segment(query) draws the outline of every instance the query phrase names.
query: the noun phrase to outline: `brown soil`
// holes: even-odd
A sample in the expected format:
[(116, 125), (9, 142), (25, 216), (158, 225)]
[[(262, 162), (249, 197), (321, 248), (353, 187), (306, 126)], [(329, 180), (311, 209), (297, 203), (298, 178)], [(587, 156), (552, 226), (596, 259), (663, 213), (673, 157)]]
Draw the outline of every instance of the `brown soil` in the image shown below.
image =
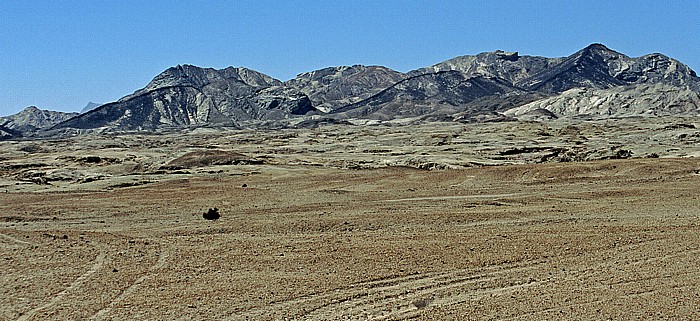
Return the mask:
[[(300, 319), (319, 320), (417, 319), (422, 320), (511, 320), (700, 319), (700, 202), (698, 194), (700, 161), (692, 158), (678, 159), (640, 159), (486, 167), (433, 171), (399, 167), (360, 170), (284, 164), (252, 167), (239, 166), (235, 175), (176, 175), (129, 188), (32, 191), (10, 191), (0, 194), (0, 320), (247, 320)], [(201, 213), (216, 206), (223, 217), (216, 221), (203, 220)], [(127, 171), (127, 160), (123, 164), (109, 165)], [(171, 158), (155, 155), (164, 162)]]

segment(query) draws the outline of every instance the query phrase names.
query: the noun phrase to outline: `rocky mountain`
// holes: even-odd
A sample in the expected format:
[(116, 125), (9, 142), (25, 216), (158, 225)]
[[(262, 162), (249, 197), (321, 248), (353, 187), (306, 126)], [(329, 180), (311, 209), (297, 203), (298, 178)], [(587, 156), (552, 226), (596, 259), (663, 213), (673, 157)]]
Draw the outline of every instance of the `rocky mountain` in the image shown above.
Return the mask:
[(548, 69), (561, 62), (564, 58), (550, 58), (530, 56), (522, 56), (517, 52), (507, 52), (500, 50), (493, 52), (481, 53), (477, 55), (467, 55), (454, 58), (434, 65), (429, 67), (418, 69), (408, 73), (413, 76), (428, 73), (433, 73), (443, 71), (458, 71), (468, 76), (483, 76), (503, 79), (513, 84), (521, 80)]
[(103, 104), (98, 103), (90, 102), (82, 109), (81, 109), (79, 113), (82, 114), (97, 108), (98, 107), (102, 105)]
[(283, 85), (279, 80), (249, 69), (231, 67), (220, 70), (184, 65), (170, 68), (157, 76), (144, 88), (113, 103), (106, 104), (96, 109), (54, 127), (54, 129), (69, 128), (87, 129), (92, 128), (103, 128), (113, 130), (151, 130), (164, 127), (178, 127), (194, 125), (233, 125), (239, 121), (254, 120), (283, 119), (296, 115), (303, 115), (316, 111), (308, 97), (297, 90)]
[(633, 58), (609, 49), (602, 44), (593, 44), (564, 59), (560, 62), (529, 77), (517, 81), (513, 84), (525, 89), (549, 93), (558, 93), (574, 88), (597, 88), (602, 89), (625, 85), (651, 83), (660, 83), (675, 86), (687, 86), (696, 90), (700, 89), (697, 75), (688, 67), (675, 60), (660, 54), (654, 54)]
[(4, 117), (0, 117), (0, 126), (2, 126), (4, 131), (10, 130), (10, 133), (14, 132), (15, 136), (18, 133), (27, 133), (50, 127), (60, 123), (78, 115), (78, 113), (70, 113), (54, 111), (42, 110), (34, 106), (30, 106), (16, 114)]
[[(440, 72), (424, 74), (405, 79), (369, 98), (354, 104), (346, 106), (335, 112), (351, 118), (365, 118), (385, 120), (401, 117), (414, 117), (432, 114), (452, 114), (465, 111), (469, 108), (471, 102), (483, 97), (503, 97), (521, 95), (523, 91), (510, 85), (507, 81), (497, 78), (490, 78), (482, 76), (469, 77), (459, 71), (440, 71)], [(471, 111), (477, 113), (485, 110), (476, 109)]]
[[(345, 114), (355, 117), (386, 119), (424, 115), (448, 114), (468, 112), (474, 114), (510, 111), (506, 115), (520, 116), (539, 109), (553, 112), (552, 116), (594, 115), (598, 117), (675, 114), (700, 115), (696, 102), (700, 87), (700, 79), (693, 70), (677, 61), (660, 54), (651, 54), (636, 58), (631, 58), (599, 44), (593, 44), (566, 58), (550, 58), (523, 56), (501, 51), (458, 57), (436, 65), (410, 72), (411, 77), (368, 99), (339, 109)], [(446, 81), (445, 77), (436, 77), (435, 73), (457, 73), (466, 79), (487, 79), (498, 86), (473, 86), (466, 90), (458, 85), (462, 81)]]
[(23, 135), (20, 132), (13, 130), (4, 126), (0, 125), (0, 140), (6, 139), (10, 139), (20, 137)]
[(149, 130), (195, 126), (271, 126), (276, 128), (295, 125), (289, 119), (311, 115), (331, 120), (315, 120), (313, 124), (331, 124), (343, 119), (359, 118), (385, 120), (408, 117), (433, 120), (482, 119), (476, 115), (490, 115), (496, 117), (538, 117), (544, 119), (585, 115), (599, 117), (622, 117), (628, 115), (680, 114), (688, 115), (697, 114), (696, 94), (700, 92), (700, 79), (693, 70), (676, 60), (657, 53), (634, 58), (612, 50), (600, 44), (593, 44), (567, 57), (554, 58), (520, 55), (516, 52), (497, 51), (458, 57), (427, 67), (404, 73), (379, 66), (353, 66), (331, 67), (300, 74), (294, 79), (284, 82), (250, 69), (230, 67), (221, 70), (185, 65), (170, 68), (158, 75), (145, 87), (125, 97), (58, 124), (53, 128), (102, 129), (110, 131), (131, 130)]
[(353, 66), (331, 67), (300, 74), (295, 78), (285, 83), (285, 85), (294, 88), (307, 95), (315, 108), (326, 113), (332, 112), (344, 106), (352, 104), (367, 98), (395, 84), (405, 78), (404, 74), (382, 66), (369, 66), (355, 65)]

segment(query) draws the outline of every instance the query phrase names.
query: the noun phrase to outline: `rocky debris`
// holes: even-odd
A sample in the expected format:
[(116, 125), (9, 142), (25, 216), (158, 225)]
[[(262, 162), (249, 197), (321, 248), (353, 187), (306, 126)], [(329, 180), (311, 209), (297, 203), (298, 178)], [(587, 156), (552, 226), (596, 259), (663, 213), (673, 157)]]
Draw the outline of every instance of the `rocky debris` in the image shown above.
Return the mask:
[[(607, 149), (589, 149), (581, 147), (577, 147), (573, 148), (549, 148), (550, 153), (541, 156), (539, 160), (535, 163), (562, 162), (575, 162), (610, 159), (627, 159), (632, 157), (634, 153), (630, 150), (614, 147)], [(646, 158), (658, 158), (658, 155), (650, 154)]]
[(321, 118), (310, 118), (302, 121), (293, 126), (296, 128), (317, 128), (322, 126), (337, 125), (354, 125), (346, 120), (342, 120), (330, 117), (323, 117)]
[(53, 182), (62, 182), (85, 183), (101, 180), (110, 177), (110, 175), (83, 170), (63, 168), (45, 170), (33, 169), (25, 170), (17, 172), (14, 176), (18, 181), (30, 182), (39, 185), (49, 185)]
[(546, 109), (542, 108), (538, 108), (531, 110), (518, 115), (520, 119), (524, 120), (539, 121), (556, 120), (554, 119), (560, 118), (556, 114)]
[(75, 156), (68, 155), (64, 156), (61, 156), (56, 159), (63, 160), (75, 163), (82, 165), (105, 165), (118, 164), (122, 163), (122, 160), (118, 158), (99, 156), (94, 155), (82, 156)]
[(216, 150), (204, 150), (198, 151), (190, 152), (170, 161), (161, 167), (161, 169), (171, 170), (186, 169), (198, 167), (204, 167), (218, 165), (243, 165), (262, 164), (263, 161), (252, 158), (242, 154), (230, 151)]

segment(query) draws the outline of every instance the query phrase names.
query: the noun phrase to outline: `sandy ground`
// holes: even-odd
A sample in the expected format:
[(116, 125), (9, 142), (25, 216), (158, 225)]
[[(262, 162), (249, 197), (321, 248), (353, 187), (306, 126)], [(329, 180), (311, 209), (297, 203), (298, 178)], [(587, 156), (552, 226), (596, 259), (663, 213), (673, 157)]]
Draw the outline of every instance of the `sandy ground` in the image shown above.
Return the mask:
[[(34, 142), (5, 142), (5, 190), (0, 195), (0, 320), (389, 320), (413, 318), (419, 320), (541, 320), (700, 319), (700, 198), (700, 160), (693, 158), (653, 158), (491, 166), (428, 171), (407, 167), (360, 169), (279, 162), (214, 166), (157, 172), (154, 164), (165, 164), (190, 149), (177, 153), (151, 146), (140, 151), (133, 148), (134, 158), (156, 155), (136, 173), (117, 171), (132, 166), (124, 152), (108, 146), (90, 151), (103, 157), (104, 164), (61, 157), (81, 149), (69, 144), (61, 151), (19, 154), (16, 149)], [(17, 179), (27, 171), (52, 171), (57, 161), (67, 168), (112, 174), (92, 181), (64, 180), (41, 183)], [(202, 213), (215, 206), (223, 216), (217, 221), (203, 220)], [(46, 166), (18, 168), (9, 165), (36, 163), (43, 158)], [(123, 161), (106, 163), (107, 154)], [(96, 137), (81, 144), (98, 143)]]

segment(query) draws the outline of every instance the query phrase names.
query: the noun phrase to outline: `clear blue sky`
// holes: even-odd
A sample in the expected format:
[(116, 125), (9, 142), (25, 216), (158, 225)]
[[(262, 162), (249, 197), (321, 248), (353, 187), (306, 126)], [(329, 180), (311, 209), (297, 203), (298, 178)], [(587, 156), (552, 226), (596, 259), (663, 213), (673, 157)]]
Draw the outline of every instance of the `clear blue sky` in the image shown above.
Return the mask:
[(660, 52), (677, 59), (700, 72), (700, 0), (583, 0), (579, 1), (567, 0), (452, 0), (434, 1), (366, 0), (344, 1), (322, 0), (297, 1), (235, 0), (229, 1), (83, 0), (0, 0), (0, 115), (11, 114), (31, 105), (50, 110), (77, 111), (89, 102), (111, 102), (144, 86), (154, 77), (167, 68), (178, 64), (191, 64), (206, 67), (223, 68), (230, 65), (248, 67), (282, 80), (293, 78), (296, 74), (330, 66), (359, 64), (383, 65), (403, 72), (430, 65), (456, 56), (496, 50), (518, 51), (522, 54), (553, 57), (566, 56), (594, 42), (600, 42), (613, 49), (632, 56)]

